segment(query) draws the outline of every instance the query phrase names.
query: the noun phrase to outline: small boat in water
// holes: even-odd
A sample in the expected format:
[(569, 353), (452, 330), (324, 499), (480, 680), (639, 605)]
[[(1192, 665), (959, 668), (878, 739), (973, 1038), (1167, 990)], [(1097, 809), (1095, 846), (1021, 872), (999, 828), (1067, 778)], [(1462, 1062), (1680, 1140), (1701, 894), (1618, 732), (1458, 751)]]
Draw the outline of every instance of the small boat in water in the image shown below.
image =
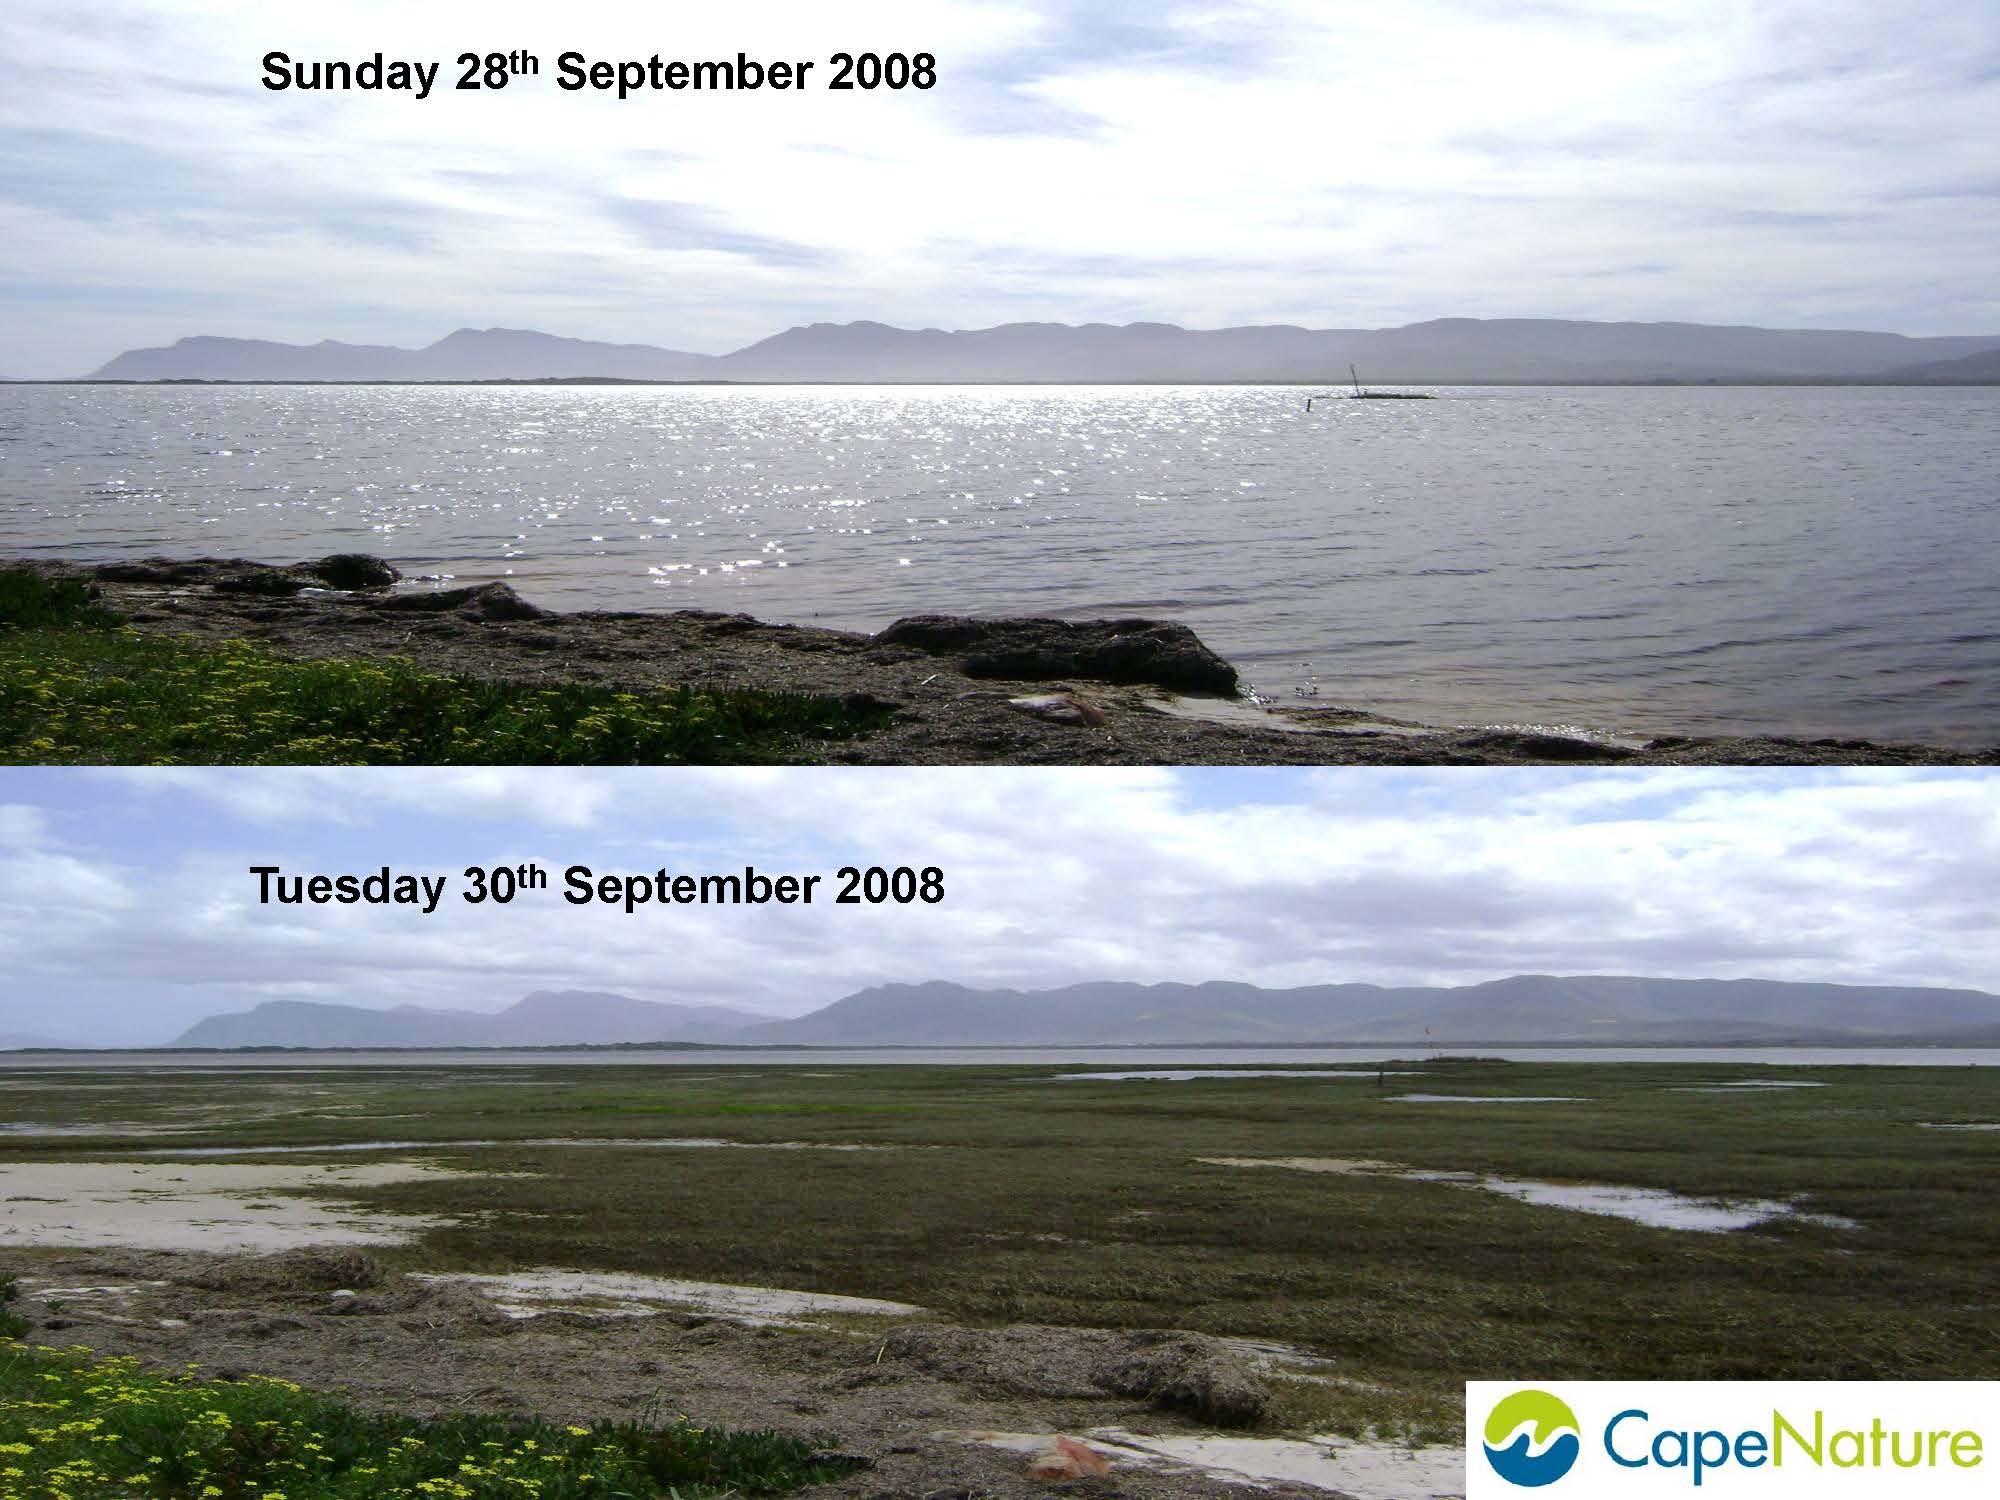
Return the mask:
[(1319, 399), (1400, 400), (1419, 400), (1436, 399), (1432, 394), (1417, 392), (1373, 392), (1362, 387), (1355, 366), (1350, 363), (1350, 375), (1353, 385), (1352, 392), (1323, 392), (1307, 396), (1306, 410), (1310, 413), (1314, 400)]

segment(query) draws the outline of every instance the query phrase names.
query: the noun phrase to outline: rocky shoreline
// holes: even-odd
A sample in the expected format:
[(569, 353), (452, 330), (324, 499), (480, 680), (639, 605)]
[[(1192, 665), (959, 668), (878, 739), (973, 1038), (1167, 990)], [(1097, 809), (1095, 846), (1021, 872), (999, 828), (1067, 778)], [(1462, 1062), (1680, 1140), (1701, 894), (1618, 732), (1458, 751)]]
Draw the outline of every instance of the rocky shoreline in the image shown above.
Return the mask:
[(1396, 723), (1345, 710), (1267, 708), (1238, 698), (1236, 671), (1181, 624), (1139, 619), (1084, 621), (914, 616), (869, 635), (701, 611), (557, 613), (536, 607), (500, 581), (462, 587), (412, 586), (378, 558), (345, 554), (296, 565), (213, 559), (156, 559), (95, 565), (29, 559), (0, 562), (87, 583), (138, 632), (207, 641), (246, 640), (301, 658), (402, 656), (429, 670), (535, 684), (581, 681), (626, 687), (758, 688), (828, 695), (892, 710), (888, 726), (862, 738), (803, 749), (799, 759), (847, 764), (1290, 765), (1313, 764), (2000, 765), (2000, 745), (1976, 750), (1849, 739), (1663, 736), (1642, 743), (1516, 727), (1453, 728)]

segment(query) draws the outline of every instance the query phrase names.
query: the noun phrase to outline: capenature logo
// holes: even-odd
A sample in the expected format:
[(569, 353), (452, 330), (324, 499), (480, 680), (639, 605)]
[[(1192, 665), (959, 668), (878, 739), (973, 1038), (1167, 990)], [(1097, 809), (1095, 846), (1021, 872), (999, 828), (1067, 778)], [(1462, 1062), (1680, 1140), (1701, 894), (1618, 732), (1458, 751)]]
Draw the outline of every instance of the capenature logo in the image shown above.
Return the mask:
[(1550, 1485), (1564, 1477), (1576, 1462), (1581, 1448), (1580, 1426), (1572, 1409), (1561, 1399), (1543, 1390), (1525, 1389), (1505, 1397), (1494, 1406), (1484, 1425), (1484, 1451), (1489, 1464), (1502, 1479), (1516, 1486), (1534, 1488)]

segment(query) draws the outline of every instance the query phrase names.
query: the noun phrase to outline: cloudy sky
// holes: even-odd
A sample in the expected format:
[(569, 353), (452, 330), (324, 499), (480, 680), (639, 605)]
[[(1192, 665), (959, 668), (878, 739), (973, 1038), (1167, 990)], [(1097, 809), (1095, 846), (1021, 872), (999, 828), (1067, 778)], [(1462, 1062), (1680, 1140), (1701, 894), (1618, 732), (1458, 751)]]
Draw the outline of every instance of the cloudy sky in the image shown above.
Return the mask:
[[(908, 0), (847, 5), (665, 6), (357, 3), (277, 7), (234, 0), (10, 0), (0, 11), (0, 375), (80, 374), (120, 350), (193, 333), (426, 344), (457, 326), (501, 324), (719, 353), (800, 321), (862, 318), (955, 328), (1031, 319), (1382, 326), (1444, 315), (1679, 319), (1938, 333), (2000, 331), (1991, 249), (2000, 236), (1992, 125), (2000, 115), (2000, 11), (1991, 0), (1248, 0)], [(754, 57), (824, 62), (835, 50), (933, 52), (940, 82), (926, 93), (658, 94), (627, 100), (557, 90), (554, 58), (573, 49), (592, 59)], [(426, 60), (516, 46), (542, 57), (543, 75), (498, 93), (304, 94), (263, 89), (260, 58)]]
[[(14, 770), (0, 788), (0, 1031), (102, 1043), (166, 1041), (201, 1015), (279, 999), (500, 1009), (537, 987), (599, 987), (650, 999), (800, 1014), (874, 982), (938, 980), (1031, 987), (1089, 979), (1461, 983), (1528, 971), (1933, 984), (2000, 991), (2000, 943), (1990, 905), (2000, 881), (2000, 782), (1983, 772), (1610, 771), (1016, 771), (476, 771)], [(501, 909), (468, 907), (456, 896), (463, 867), (529, 861), (615, 872), (832, 872), (844, 863), (942, 867), (948, 899), (912, 908), (575, 908), (550, 889)], [(266, 863), (299, 873), (449, 873), (454, 891), (430, 918), (399, 908), (259, 906), (250, 867)]]

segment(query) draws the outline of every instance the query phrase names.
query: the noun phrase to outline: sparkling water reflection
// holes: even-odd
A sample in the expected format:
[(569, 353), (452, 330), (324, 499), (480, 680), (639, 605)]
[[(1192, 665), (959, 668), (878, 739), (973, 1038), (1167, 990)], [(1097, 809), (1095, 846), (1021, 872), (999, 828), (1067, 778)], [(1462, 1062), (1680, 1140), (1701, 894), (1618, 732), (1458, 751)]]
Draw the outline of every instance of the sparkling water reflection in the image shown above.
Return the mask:
[(709, 608), (870, 630), (913, 611), (1153, 614), (1185, 620), (1273, 700), (1349, 704), (1425, 721), (1573, 723), (1613, 731), (1798, 731), (1982, 742), (2000, 714), (2000, 595), (1990, 579), (2000, 531), (2000, 393), (1978, 389), (1460, 389), (1427, 403), (1317, 403), (1281, 388), (976, 388), (40, 387), (0, 387), (0, 552), (124, 558), (162, 552), (289, 557), (360, 548), (466, 582), (506, 576), (531, 599), (564, 608)]

